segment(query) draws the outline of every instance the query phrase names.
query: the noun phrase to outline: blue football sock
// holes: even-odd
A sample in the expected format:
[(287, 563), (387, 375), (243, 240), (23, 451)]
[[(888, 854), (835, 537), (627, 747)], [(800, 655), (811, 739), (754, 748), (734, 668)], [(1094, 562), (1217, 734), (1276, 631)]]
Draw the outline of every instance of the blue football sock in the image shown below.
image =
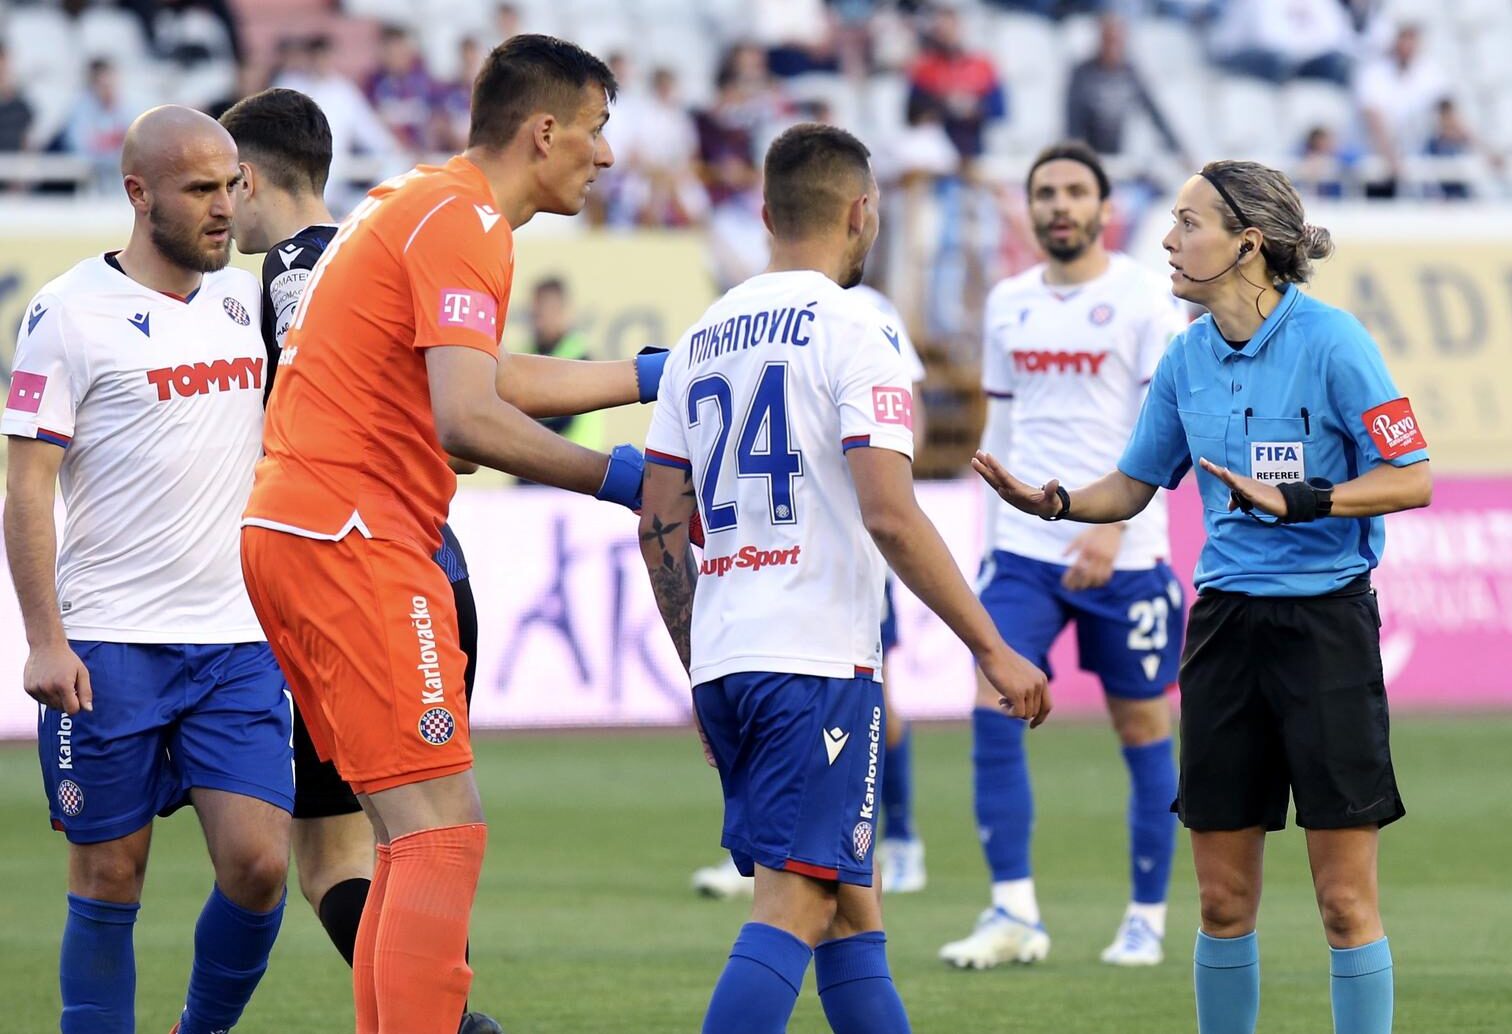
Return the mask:
[(994, 882), (1028, 878), (1031, 874), (1030, 841), (1034, 817), (1034, 807), (1024, 742), (1026, 723), (993, 709), (977, 708), (973, 712), (973, 753), (975, 812), (986, 859)]
[(702, 1028), (703, 1034), (783, 1034), (793, 1011), (806, 969), (813, 954), (808, 945), (791, 934), (772, 926), (751, 922), (742, 927), (713, 995)]
[(1335, 1034), (1389, 1034), (1392, 1027), (1394, 1004), (1393, 963), (1387, 939), (1383, 938), (1365, 945), (1344, 949), (1331, 949), (1331, 995)]
[(911, 819), (913, 791), (911, 745), (911, 727), (905, 724), (902, 738), (896, 745), (887, 748), (883, 770), (881, 792), (884, 817), (884, 836), (889, 839), (910, 840), (914, 837)]
[(1199, 1034), (1254, 1034), (1258, 1018), (1260, 999), (1260, 979), (1257, 934), (1253, 932), (1237, 938), (1215, 938), (1199, 931), (1196, 944), (1194, 973)]
[(814, 950), (816, 984), (826, 1017), (834, 1034), (909, 1034), (911, 1029), (905, 1009), (891, 977), (886, 957), (884, 932), (874, 931), (824, 943)]
[(249, 911), (230, 901), (216, 885), (212, 890), (195, 927), (194, 954), (185, 1007), (180, 1020), (180, 1034), (209, 1034), (230, 1029), (237, 1022), (264, 972), (284, 913), (285, 898), (272, 910), (263, 914)]
[(135, 1027), (134, 995), (137, 984), (132, 933), (140, 905), (107, 902), (69, 894), (67, 915), (60, 954), (60, 986), (62, 1006), (60, 1025), (61, 1034), (133, 1034)]
[(1133, 903), (1160, 904), (1166, 901), (1177, 835), (1177, 819), (1170, 809), (1177, 792), (1177, 771), (1170, 737), (1138, 747), (1123, 746), (1122, 752), (1131, 777), (1131, 788), (1127, 816), (1130, 833), (1130, 859)]

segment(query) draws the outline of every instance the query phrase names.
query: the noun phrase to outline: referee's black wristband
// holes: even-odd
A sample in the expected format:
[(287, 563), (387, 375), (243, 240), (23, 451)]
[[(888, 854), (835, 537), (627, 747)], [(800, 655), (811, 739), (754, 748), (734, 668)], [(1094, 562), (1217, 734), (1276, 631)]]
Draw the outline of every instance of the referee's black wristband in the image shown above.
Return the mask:
[(1056, 493), (1061, 505), (1060, 509), (1056, 514), (1049, 516), (1042, 516), (1041, 519), (1047, 521), (1058, 521), (1064, 519), (1070, 514), (1071, 504), (1069, 493), (1063, 485), (1058, 485)]
[(1286, 503), (1286, 512), (1279, 520), (1284, 524), (1292, 524), (1312, 522), (1318, 518), (1319, 499), (1317, 490), (1310, 484), (1298, 481), (1279, 483), (1277, 487)]

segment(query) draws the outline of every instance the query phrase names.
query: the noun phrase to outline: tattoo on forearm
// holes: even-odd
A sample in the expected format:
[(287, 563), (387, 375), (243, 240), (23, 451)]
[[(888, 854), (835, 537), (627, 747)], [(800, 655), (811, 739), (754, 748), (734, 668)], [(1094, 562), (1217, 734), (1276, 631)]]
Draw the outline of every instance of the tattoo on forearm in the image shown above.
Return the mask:
[(662, 550), (664, 567), (671, 559), (666, 547), (666, 535), (683, 526), (681, 522), (664, 523), (658, 515), (653, 515), (651, 530), (642, 534), (640, 539), (644, 542), (648, 542), (654, 539)]
[[(675, 529), (681, 527), (681, 522), (665, 523), (658, 515), (652, 514), (651, 530), (640, 535), (643, 544), (656, 543), (660, 562), (654, 566), (648, 564), (651, 585), (660, 612), (684, 666), (690, 666), (691, 648), (691, 615), (697, 576), (697, 567), (691, 547), (686, 547), (681, 561), (673, 555), (666, 542), (666, 536)], [(653, 554), (647, 552), (647, 560), (652, 559)]]

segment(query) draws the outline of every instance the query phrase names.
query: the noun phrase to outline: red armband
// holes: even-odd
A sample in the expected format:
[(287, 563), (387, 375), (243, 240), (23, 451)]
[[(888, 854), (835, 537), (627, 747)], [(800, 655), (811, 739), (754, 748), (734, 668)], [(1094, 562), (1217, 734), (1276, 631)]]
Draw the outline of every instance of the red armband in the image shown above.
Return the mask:
[(1362, 417), (1365, 427), (1384, 459), (1391, 460), (1426, 447), (1426, 443), (1407, 397), (1402, 397), (1367, 410)]

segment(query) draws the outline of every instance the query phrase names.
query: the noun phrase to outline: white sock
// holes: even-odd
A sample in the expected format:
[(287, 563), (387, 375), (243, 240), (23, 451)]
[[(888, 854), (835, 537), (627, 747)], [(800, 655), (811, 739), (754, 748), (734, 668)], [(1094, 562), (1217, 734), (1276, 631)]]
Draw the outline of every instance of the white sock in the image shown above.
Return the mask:
[(992, 886), (992, 899), (994, 906), (1001, 908), (1017, 918), (1031, 924), (1039, 923), (1040, 915), (1032, 878), (994, 882)]
[(1151, 904), (1131, 902), (1125, 915), (1131, 917), (1136, 916), (1144, 920), (1160, 939), (1164, 937), (1167, 908), (1166, 903)]

